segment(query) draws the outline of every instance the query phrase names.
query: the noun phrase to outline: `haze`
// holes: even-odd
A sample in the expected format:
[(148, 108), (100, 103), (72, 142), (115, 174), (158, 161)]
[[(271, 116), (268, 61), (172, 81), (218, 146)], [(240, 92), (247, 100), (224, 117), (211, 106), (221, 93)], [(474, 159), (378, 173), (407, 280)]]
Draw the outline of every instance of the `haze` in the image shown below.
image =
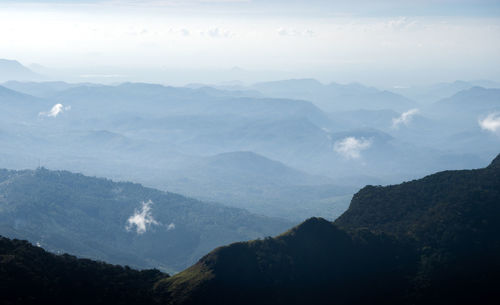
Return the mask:
[(70, 81), (98, 81), (103, 82), (148, 81), (179, 85), (194, 82), (210, 83), (237, 80), (251, 82), (299, 77), (311, 77), (326, 82), (360, 82), (383, 87), (406, 86), (461, 79), (472, 80), (483, 79), (498, 80), (500, 44), (499, 4), (495, 1), (411, 1), (382, 1), (375, 5), (369, 1), (355, 1), (351, 4), (334, 1), (290, 1), (194, 0), (190, 1), (3, 1), (0, 5), (0, 57), (17, 60), (49, 78)]

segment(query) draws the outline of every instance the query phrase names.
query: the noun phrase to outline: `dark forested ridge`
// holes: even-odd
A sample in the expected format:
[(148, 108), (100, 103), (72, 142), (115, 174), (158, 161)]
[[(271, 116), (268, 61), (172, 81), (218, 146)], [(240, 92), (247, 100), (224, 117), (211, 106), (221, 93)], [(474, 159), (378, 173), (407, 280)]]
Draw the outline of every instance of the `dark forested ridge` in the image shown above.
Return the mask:
[(159, 283), (156, 288), (173, 304), (402, 304), (495, 304), (500, 296), (498, 291), (500, 268), (500, 155), (487, 168), (475, 170), (445, 171), (414, 181), (387, 187), (367, 186), (355, 195), (348, 211), (333, 223), (317, 218), (310, 219), (286, 233), (275, 238), (234, 244), (214, 250), (189, 269)]
[[(73, 296), (94, 304), (109, 299), (108, 305), (127, 301), (145, 304), (261, 304), (497, 304), (499, 299), (500, 248), (500, 155), (485, 169), (442, 172), (417, 180), (387, 187), (367, 186), (355, 195), (348, 211), (333, 223), (320, 218), (312, 218), (276, 237), (236, 243), (218, 248), (206, 255), (190, 268), (171, 277), (155, 271), (139, 271), (63, 256), (56, 256), (20, 241), (1, 240), (0, 278), (9, 285), (2, 296), (6, 301), (21, 297), (31, 300), (44, 297), (60, 302), (59, 291), (77, 291)], [(62, 283), (60, 274), (71, 267), (75, 269)], [(88, 290), (83, 289), (85, 281), (90, 277), (97, 279)], [(108, 298), (116, 292), (123, 292), (115, 299)], [(44, 261), (48, 257), (48, 262), (41, 265), (32, 262)], [(17, 299), (16, 304), (25, 304)]]
[(154, 283), (161, 279), (169, 276), (155, 269), (139, 271), (126, 267), (117, 266), (85, 259), (79, 259), (70, 255), (55, 255), (21, 240), (10, 240), (6, 238), (0, 237), (0, 304), (101, 304), (153, 304), (152, 288)]

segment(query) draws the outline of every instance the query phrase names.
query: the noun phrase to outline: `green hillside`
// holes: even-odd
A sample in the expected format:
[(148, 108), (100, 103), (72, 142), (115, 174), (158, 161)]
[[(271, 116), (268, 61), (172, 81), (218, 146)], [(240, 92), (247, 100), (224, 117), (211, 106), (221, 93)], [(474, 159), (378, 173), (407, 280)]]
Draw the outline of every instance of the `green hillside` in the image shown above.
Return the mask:
[[(291, 226), (291, 222), (252, 214), (244, 210), (195, 200), (177, 194), (164, 192), (128, 182), (115, 182), (105, 179), (85, 176), (64, 171), (53, 171), (41, 168), (37, 170), (16, 171), (0, 170), (0, 234), (11, 238), (26, 239), (52, 252), (60, 253), (65, 252), (88, 258), (140, 268), (158, 268), (163, 271), (178, 272), (191, 265), (209, 251), (218, 246), (237, 241), (248, 240), (276, 234)], [(135, 215), (135, 224), (128, 221)], [(135, 225), (144, 225), (143, 229)], [(145, 214), (145, 205), (148, 210)]]

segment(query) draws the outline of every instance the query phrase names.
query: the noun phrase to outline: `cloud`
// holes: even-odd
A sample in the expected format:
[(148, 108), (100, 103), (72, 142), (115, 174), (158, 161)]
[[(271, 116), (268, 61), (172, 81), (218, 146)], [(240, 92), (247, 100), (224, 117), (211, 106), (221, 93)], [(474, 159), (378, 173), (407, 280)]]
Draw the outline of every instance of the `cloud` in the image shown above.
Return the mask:
[(167, 231), (174, 230), (176, 226), (175, 225), (174, 223), (170, 223), (167, 227)]
[(414, 108), (416, 109), (411, 109), (401, 114), (399, 117), (395, 118), (392, 119), (392, 126), (393, 128), (397, 128), (402, 124), (406, 126), (412, 121), (413, 116), (419, 113), (419, 109), (418, 109)]
[(500, 112), (493, 112), (495, 113), (490, 113), (488, 116), (483, 119), (480, 119), (478, 122), (479, 126), (484, 130), (490, 131), (495, 133), (500, 132)]
[(278, 35), (281, 36), (291, 36), (296, 37), (301, 36), (312, 37), (316, 34), (311, 29), (307, 29), (302, 31), (296, 30), (292, 28), (278, 28), (277, 31)]
[(151, 211), (151, 207), (153, 203), (151, 200), (146, 202), (142, 202), (142, 208), (139, 212), (136, 208), (133, 215), (128, 218), (126, 228), (127, 231), (131, 231), (135, 226), (137, 234), (142, 234), (146, 232), (148, 227), (152, 225), (160, 225), (153, 217)]
[(208, 35), (209, 37), (216, 38), (230, 38), (235, 36), (235, 33), (227, 29), (223, 29), (216, 27), (214, 27), (209, 29), (205, 32), (206, 31), (200, 31), (200, 35), (203, 36)]
[(386, 26), (391, 29), (396, 30), (402, 30), (410, 28), (418, 24), (415, 20), (411, 20), (406, 17), (399, 17), (395, 19), (392, 19), (386, 22)]
[(60, 114), (71, 109), (71, 106), (67, 106), (65, 107), (61, 104), (57, 104), (53, 106), (50, 111), (46, 112), (41, 112), (40, 111), (39, 116), (56, 117)]
[(184, 36), (188, 36), (190, 35), (190, 31), (187, 29), (184, 28), (180, 30), (180, 33)]
[(357, 159), (361, 157), (361, 151), (368, 149), (372, 144), (372, 140), (363, 138), (358, 139), (354, 137), (347, 137), (334, 143), (334, 150), (338, 153), (344, 157), (348, 159)]

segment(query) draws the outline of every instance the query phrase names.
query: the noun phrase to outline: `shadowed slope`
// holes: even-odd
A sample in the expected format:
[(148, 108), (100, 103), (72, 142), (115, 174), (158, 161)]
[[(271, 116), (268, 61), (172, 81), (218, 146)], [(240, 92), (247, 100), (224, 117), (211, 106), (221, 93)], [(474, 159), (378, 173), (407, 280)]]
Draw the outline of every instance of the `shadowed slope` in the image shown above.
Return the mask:
[(500, 157), (498, 157), (485, 169), (441, 172), (418, 180), (388, 187), (366, 187), (356, 194), (349, 210), (334, 223), (317, 218), (310, 219), (286, 233), (275, 238), (234, 244), (216, 249), (190, 268), (171, 278), (160, 281), (155, 290), (172, 304), (331, 304), (454, 304), (473, 303), (479, 299), (484, 304), (499, 297), (496, 287), (499, 283), (497, 275), (500, 270)]

